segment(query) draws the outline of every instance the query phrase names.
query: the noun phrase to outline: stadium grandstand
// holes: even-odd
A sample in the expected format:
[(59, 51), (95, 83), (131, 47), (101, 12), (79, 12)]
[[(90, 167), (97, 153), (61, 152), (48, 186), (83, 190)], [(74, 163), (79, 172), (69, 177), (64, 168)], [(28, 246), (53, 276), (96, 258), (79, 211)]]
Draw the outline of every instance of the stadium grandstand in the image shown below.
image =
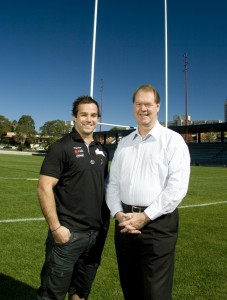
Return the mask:
[[(183, 136), (189, 148), (190, 153), (191, 157), (191, 165), (205, 165), (210, 166), (214, 165), (218, 166), (227, 166), (227, 122), (223, 123), (209, 123), (196, 125), (182, 126), (169, 126), (169, 128), (177, 132)], [(122, 138), (130, 133), (136, 129), (128, 127), (123, 130), (114, 130), (98, 132), (94, 132), (95, 139), (106, 145), (106, 146), (109, 151), (111, 160), (118, 143)]]

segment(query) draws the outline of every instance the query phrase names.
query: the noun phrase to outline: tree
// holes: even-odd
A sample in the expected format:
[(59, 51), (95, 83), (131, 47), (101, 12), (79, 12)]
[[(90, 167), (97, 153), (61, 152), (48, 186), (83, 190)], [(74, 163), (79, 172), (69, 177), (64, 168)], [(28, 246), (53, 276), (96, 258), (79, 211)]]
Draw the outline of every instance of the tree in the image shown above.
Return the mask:
[(16, 128), (18, 123), (15, 119), (14, 121), (12, 121), (11, 129), (14, 133), (16, 130)]
[(8, 132), (11, 131), (11, 127), (12, 125), (10, 121), (5, 117), (2, 115), (0, 115), (0, 137), (4, 135)]
[(35, 128), (35, 123), (31, 116), (27, 115), (23, 115), (19, 120), (15, 130), (16, 135), (15, 137), (16, 141), (22, 144), (25, 144), (25, 142), (31, 143), (34, 141), (36, 133)]
[(71, 126), (67, 125), (65, 121), (59, 120), (52, 120), (54, 121), (49, 121), (45, 123), (42, 127), (40, 127), (41, 136), (54, 137), (58, 137), (58, 138), (67, 133), (70, 132), (71, 128)]
[(61, 137), (65, 134), (70, 132), (71, 130), (71, 125), (61, 120), (52, 120), (54, 121), (49, 121), (45, 123), (41, 128), (40, 126), (40, 132), (42, 137), (48, 137), (48, 143), (49, 145), (53, 143), (53, 142)]
[(201, 133), (201, 141), (210, 142), (214, 142), (217, 138), (217, 133), (213, 132), (208, 132), (204, 133)]

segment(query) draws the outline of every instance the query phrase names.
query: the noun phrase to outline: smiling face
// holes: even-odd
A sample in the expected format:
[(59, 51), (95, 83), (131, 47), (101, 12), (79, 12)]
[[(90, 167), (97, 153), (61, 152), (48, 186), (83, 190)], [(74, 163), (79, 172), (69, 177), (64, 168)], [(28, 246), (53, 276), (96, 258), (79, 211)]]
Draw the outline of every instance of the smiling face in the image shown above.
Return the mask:
[(75, 128), (81, 136), (82, 138), (86, 138), (93, 135), (93, 131), (94, 131), (97, 125), (98, 119), (98, 107), (93, 103), (88, 103), (84, 104), (80, 103), (78, 107), (78, 111), (76, 116), (74, 116), (75, 122), (76, 120)]
[(135, 100), (133, 105), (134, 109), (134, 115), (137, 121), (139, 131), (144, 131), (144, 130), (148, 132), (152, 129), (156, 122), (158, 118), (158, 112), (160, 108), (160, 104), (155, 102), (155, 96), (153, 91), (145, 91), (141, 89), (136, 93)]

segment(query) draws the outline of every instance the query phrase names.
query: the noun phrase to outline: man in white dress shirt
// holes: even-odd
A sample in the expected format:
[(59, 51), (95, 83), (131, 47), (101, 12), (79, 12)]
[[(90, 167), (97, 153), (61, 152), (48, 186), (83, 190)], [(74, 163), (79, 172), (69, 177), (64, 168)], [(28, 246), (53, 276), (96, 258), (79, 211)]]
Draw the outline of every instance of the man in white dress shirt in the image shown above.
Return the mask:
[(181, 135), (160, 125), (158, 121), (158, 114), (160, 107), (160, 96), (153, 86), (146, 84), (139, 87), (133, 94), (133, 103), (134, 113), (138, 126), (136, 130), (121, 140), (115, 152), (111, 166), (110, 175), (107, 191), (107, 203), (112, 215), (116, 219), (115, 234), (115, 244), (121, 285), (125, 300), (171, 300), (174, 269), (174, 255), (178, 232), (178, 206), (187, 193), (190, 173), (190, 157), (188, 148)]

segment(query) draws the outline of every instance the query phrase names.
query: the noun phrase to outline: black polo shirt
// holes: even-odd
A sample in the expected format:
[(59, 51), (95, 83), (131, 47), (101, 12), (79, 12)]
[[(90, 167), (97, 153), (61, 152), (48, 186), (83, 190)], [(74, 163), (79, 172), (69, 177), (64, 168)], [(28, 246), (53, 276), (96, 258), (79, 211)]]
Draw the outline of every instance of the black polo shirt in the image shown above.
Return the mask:
[(87, 146), (77, 131), (73, 128), (72, 132), (66, 135), (62, 138), (51, 145), (41, 167), (40, 174), (49, 176), (60, 179), (54, 189), (57, 212), (61, 225), (65, 226), (72, 231), (99, 229), (102, 223), (101, 212), (101, 208), (104, 196), (104, 180), (107, 175), (108, 169), (108, 155), (106, 151), (100, 143), (94, 142)]

